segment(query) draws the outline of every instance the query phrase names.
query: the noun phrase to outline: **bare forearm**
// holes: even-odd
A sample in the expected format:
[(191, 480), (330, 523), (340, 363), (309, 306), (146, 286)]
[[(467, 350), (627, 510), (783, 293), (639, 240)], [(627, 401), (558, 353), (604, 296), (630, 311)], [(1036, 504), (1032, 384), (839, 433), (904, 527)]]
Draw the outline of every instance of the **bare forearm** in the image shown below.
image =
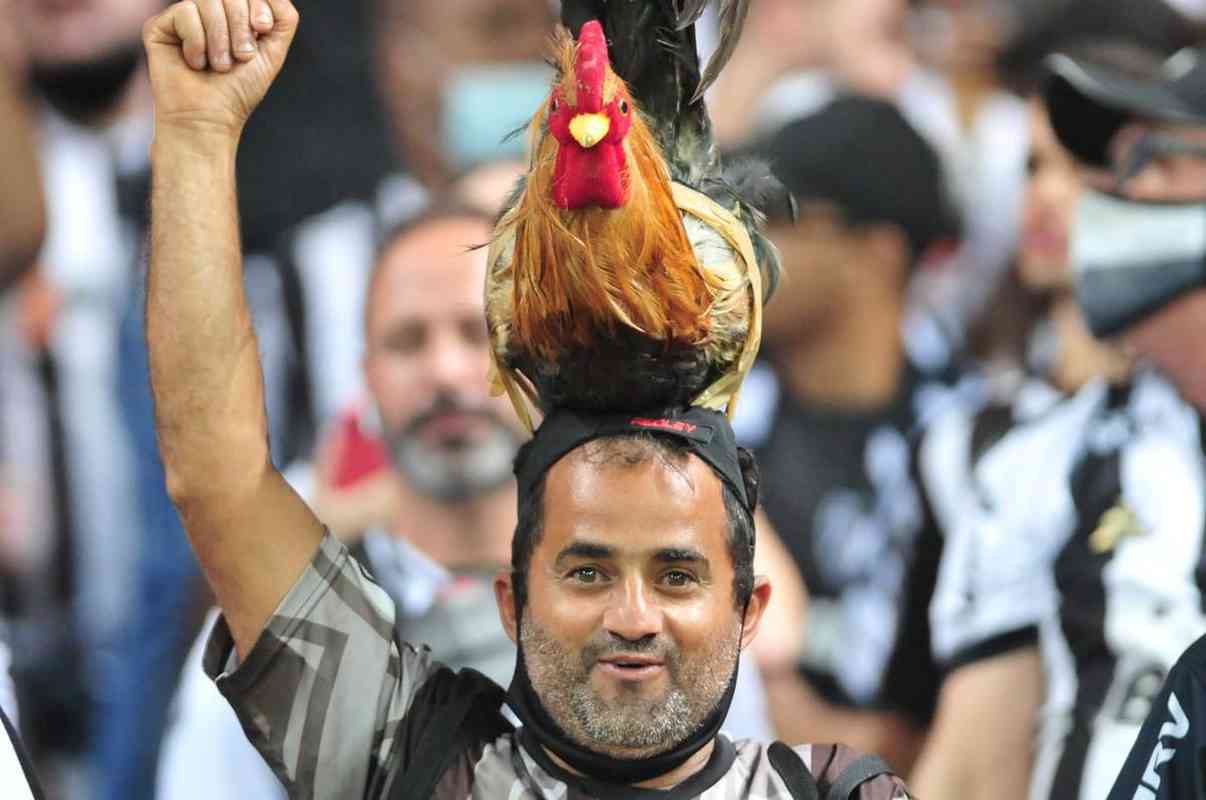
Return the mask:
[(244, 294), (234, 175), (236, 142), (225, 134), (201, 135), (160, 129), (153, 148), (151, 262), (148, 279), (147, 332), (160, 445), (173, 494), (186, 499), (194, 494), (254, 484), (269, 465), (261, 373), (254, 332)]
[(778, 535), (769, 519), (760, 511), (757, 515), (757, 547), (754, 564), (756, 573), (769, 578), (773, 589), (771, 600), (763, 616), (758, 635), (751, 646), (761, 669), (774, 672), (793, 668), (802, 646), (807, 610), (807, 591), (794, 559)]
[(323, 533), (318, 522), (270, 463), (259, 354), (244, 291), (238, 227), (234, 169), (236, 142), (224, 134), (192, 130), (178, 132), (160, 125), (153, 150), (151, 261), (148, 280), (147, 333), (159, 439), (170, 491), (211, 586), (221, 604), (241, 655), (250, 651), (263, 626), (311, 558)]
[[(936, 800), (1014, 800), (1028, 796), (1032, 768), (1039, 709), (1043, 700), (1043, 677), (1041, 659), (1037, 648), (1026, 648), (962, 667), (948, 677), (940, 694), (938, 711), (928, 740), (910, 782), (920, 797)], [(992, 720), (991, 735), (985, 735), (984, 720)]]
[(44, 237), (46, 221), (36, 142), (30, 111), (16, 79), (4, 65), (0, 64), (0, 176), (0, 262), (0, 290), (7, 288), (35, 262)]

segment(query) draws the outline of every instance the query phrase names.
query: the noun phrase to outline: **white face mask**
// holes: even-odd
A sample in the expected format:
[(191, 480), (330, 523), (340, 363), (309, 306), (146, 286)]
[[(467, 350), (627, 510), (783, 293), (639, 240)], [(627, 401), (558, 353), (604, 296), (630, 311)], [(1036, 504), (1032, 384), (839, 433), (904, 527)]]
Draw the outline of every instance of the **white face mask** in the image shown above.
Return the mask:
[(1100, 338), (1112, 337), (1159, 310), (1188, 291), (1206, 286), (1206, 204), (1155, 204), (1134, 202), (1086, 189), (1080, 200), (1074, 225), (1071, 256), (1079, 302), (1092, 332)]

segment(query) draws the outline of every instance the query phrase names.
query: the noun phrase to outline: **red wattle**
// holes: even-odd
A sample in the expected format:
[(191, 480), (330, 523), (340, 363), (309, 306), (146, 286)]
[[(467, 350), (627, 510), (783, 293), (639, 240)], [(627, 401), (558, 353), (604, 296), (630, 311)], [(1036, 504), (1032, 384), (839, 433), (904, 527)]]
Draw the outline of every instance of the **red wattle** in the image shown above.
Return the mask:
[(613, 209), (621, 208), (627, 200), (627, 182), (624, 168), (625, 160), (621, 142), (603, 142), (588, 150), (574, 144), (562, 145), (559, 149), (554, 171), (553, 192), (554, 202), (563, 209), (574, 210), (590, 207)]

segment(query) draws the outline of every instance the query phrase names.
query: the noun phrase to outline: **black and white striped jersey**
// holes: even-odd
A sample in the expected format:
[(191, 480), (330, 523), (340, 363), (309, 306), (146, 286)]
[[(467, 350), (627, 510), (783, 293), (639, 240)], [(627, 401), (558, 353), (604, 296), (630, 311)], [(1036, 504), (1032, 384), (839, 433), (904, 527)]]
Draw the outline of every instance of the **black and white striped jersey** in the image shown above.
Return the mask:
[(761, 363), (747, 379), (735, 427), (740, 441), (755, 450), (762, 473), (761, 503), (801, 572), (809, 592), (809, 613), (799, 671), (825, 699), (840, 706), (902, 713), (921, 726), (927, 725), (934, 709), (939, 676), (928, 651), (925, 612), (929, 601), (913, 605), (906, 582), (924, 517), (916, 484), (915, 445), (919, 430), (949, 407), (965, 402), (978, 391), (976, 384), (949, 364), (927, 369), (911, 361), (892, 404), (869, 412), (805, 405), (783, 391), (773, 370)]
[(1182, 653), (1206, 630), (1201, 589), (1206, 577), (1203, 536), (1206, 525), (1201, 417), (1160, 375), (1145, 373), (1123, 390), (1098, 383), (1038, 410), (987, 408), (974, 415), (950, 413), (932, 427), (921, 447), (921, 469), (926, 492), (943, 537), (941, 560), (929, 613), (935, 657), (949, 669), (1038, 640), (1047, 673), (1047, 688), (1031, 797), (1035, 800), (1105, 797), (1170, 669)]

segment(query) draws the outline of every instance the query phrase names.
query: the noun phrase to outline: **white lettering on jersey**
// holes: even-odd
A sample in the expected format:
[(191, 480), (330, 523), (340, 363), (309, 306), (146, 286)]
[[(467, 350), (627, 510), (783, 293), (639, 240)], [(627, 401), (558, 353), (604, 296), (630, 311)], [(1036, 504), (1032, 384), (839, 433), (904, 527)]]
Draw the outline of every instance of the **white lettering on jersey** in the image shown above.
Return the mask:
[[(1176, 753), (1176, 743), (1187, 735), (1190, 727), (1188, 718), (1174, 693), (1169, 694), (1168, 709), (1172, 719), (1162, 725), (1154, 748), (1143, 776), (1143, 785), (1136, 790), (1132, 800), (1154, 800), (1161, 783), (1161, 777), (1155, 770), (1172, 760)], [(1173, 740), (1167, 748), (1163, 743), (1165, 738)]]

